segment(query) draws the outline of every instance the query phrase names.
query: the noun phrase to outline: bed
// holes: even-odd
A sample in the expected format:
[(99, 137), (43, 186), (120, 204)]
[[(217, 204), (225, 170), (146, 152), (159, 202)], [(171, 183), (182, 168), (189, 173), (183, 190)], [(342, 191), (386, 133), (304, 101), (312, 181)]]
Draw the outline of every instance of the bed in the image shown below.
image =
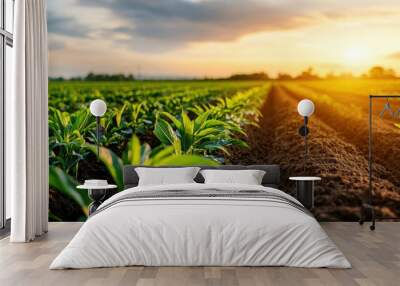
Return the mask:
[(294, 198), (279, 190), (280, 178), (279, 165), (257, 165), (253, 166), (235, 166), (199, 167), (203, 169), (213, 168), (241, 170), (264, 170), (265, 174), (260, 185), (230, 184), (205, 184), (200, 173), (195, 178), (196, 183), (138, 186), (139, 178), (134, 166), (125, 166), (124, 171), (125, 190), (113, 196), (103, 203), (93, 215), (91, 215), (72, 240), (50, 265), (50, 269), (108, 267), (140, 265), (149, 266), (273, 266), (351, 268), (350, 264), (343, 254), (330, 239), (312, 215)]

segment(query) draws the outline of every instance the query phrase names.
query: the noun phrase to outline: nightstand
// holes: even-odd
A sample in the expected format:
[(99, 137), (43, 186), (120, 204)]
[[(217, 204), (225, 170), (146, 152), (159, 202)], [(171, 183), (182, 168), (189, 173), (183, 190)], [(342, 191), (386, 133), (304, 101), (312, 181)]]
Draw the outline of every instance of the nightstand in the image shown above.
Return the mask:
[(117, 186), (108, 184), (106, 185), (99, 185), (83, 184), (85, 185), (80, 185), (76, 187), (79, 189), (86, 189), (88, 190), (88, 194), (92, 202), (89, 206), (89, 215), (96, 211), (97, 208), (103, 203), (105, 198), (108, 193), (108, 190), (117, 188)]
[(296, 182), (296, 196), (297, 200), (301, 202), (307, 209), (311, 210), (314, 206), (314, 183), (315, 181), (319, 181), (322, 179), (319, 177), (303, 176), (300, 176), (296, 177), (290, 177), (289, 179)]

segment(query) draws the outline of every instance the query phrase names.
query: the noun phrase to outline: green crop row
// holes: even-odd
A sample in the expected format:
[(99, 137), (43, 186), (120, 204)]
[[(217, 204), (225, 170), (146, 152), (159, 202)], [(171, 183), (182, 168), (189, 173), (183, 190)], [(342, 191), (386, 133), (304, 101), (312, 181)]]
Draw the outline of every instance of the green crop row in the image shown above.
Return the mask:
[[(50, 160), (50, 187), (66, 195), (82, 208), (83, 213), (87, 214), (87, 197), (85, 193), (79, 192), (75, 189), (78, 180), (89, 176), (86, 169), (80, 166), (91, 164), (101, 164), (115, 183), (122, 189), (122, 168), (124, 164), (163, 165), (212, 165), (224, 163), (229, 152), (229, 148), (233, 145), (247, 147), (246, 142), (238, 138), (244, 138), (246, 126), (256, 124), (259, 116), (259, 108), (270, 88), (269, 83), (257, 82), (193, 82), (94, 83), (76, 82), (49, 83), (49, 138)], [(91, 101), (102, 97), (107, 103), (108, 109), (105, 115), (101, 118), (102, 132), (99, 144), (101, 145), (99, 162), (91, 162), (97, 155), (96, 148), (95, 119), (90, 113), (88, 108)], [(63, 217), (57, 213), (54, 217)]]
[(153, 104), (161, 102), (158, 106), (169, 103), (169, 100), (174, 99), (171, 103), (187, 105), (196, 104), (200, 101), (204, 103), (219, 97), (232, 95), (238, 91), (243, 90), (260, 85), (259, 82), (206, 81), (145, 81), (123, 82), (50, 82), (49, 87), (49, 106), (68, 112), (73, 112), (85, 107), (93, 100), (100, 98), (106, 101), (109, 107), (114, 108), (120, 108), (126, 102), (134, 103), (149, 102), (148, 104)]

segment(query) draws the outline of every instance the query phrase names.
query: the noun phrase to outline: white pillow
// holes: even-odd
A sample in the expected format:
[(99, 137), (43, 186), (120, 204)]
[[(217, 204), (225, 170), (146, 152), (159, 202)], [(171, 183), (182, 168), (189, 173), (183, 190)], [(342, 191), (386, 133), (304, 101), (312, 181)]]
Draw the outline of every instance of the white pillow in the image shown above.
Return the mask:
[(188, 167), (166, 168), (156, 168), (138, 167), (134, 169), (138, 175), (139, 179), (138, 186), (155, 185), (176, 184), (195, 183), (194, 179), (201, 168), (197, 167)]
[(199, 173), (203, 176), (205, 180), (205, 184), (218, 183), (242, 184), (255, 185), (261, 185), (264, 176), (266, 172), (261, 170), (219, 170), (212, 169), (208, 170), (203, 170)]

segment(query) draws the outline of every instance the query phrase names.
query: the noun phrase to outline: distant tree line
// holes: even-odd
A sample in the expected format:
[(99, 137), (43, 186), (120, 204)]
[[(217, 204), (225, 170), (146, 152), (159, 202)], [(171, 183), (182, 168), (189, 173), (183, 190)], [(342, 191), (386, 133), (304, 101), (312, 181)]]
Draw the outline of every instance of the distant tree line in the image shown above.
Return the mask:
[(353, 79), (357, 78), (368, 79), (394, 79), (398, 78), (395, 71), (391, 68), (387, 69), (381, 66), (374, 66), (365, 73), (360, 76), (355, 76), (350, 72), (346, 72), (337, 74), (332, 72), (329, 73), (324, 76), (318, 75), (311, 67), (302, 72), (296, 76), (292, 76), (288, 74), (283, 73), (279, 73), (277, 77), (278, 80), (305, 80), (328, 79)]
[(260, 73), (242, 74), (235, 74), (229, 77), (228, 80), (267, 80), (271, 78), (264, 72), (258, 72)]
[(62, 77), (50, 77), (49, 80), (54, 81), (64, 81), (68, 80), (73, 81), (134, 81), (135, 77), (131, 74), (126, 75), (121, 73), (119, 74), (96, 74), (92, 72), (91, 72), (86, 75), (87, 76), (81, 77), (73, 77), (69, 79), (66, 79)]
[(381, 79), (390, 79), (397, 78), (396, 72), (392, 69), (385, 69), (384, 67), (378, 66), (373, 66), (368, 72), (368, 73), (363, 75), (363, 77)]
[(287, 73), (279, 73), (276, 78), (271, 78), (264, 72), (248, 74), (235, 74), (227, 78), (229, 80), (266, 80), (270, 79), (285, 80), (307, 80), (330, 79), (352, 79), (356, 78), (371, 79), (393, 79), (398, 78), (395, 71), (392, 69), (387, 69), (381, 66), (374, 66), (365, 73), (360, 76), (356, 76), (349, 72), (342, 73), (338, 74), (331, 72), (323, 76), (317, 74), (312, 67), (310, 67), (303, 71), (299, 75), (293, 76)]
[[(338, 74), (331, 72), (323, 76), (316, 73), (311, 66), (297, 75), (293, 76), (287, 73), (279, 73), (276, 78), (272, 78), (266, 72), (259, 72), (247, 74), (234, 74), (227, 78), (221, 78), (217, 80), (270, 80), (274, 79), (281, 80), (307, 80), (330, 79), (353, 79), (357, 78), (368, 79), (394, 79), (399, 78), (394, 70), (390, 68), (385, 68), (381, 66), (374, 66), (365, 73), (360, 76), (356, 76), (349, 72)], [(60, 77), (50, 77), (49, 80), (54, 81), (130, 81), (134, 81), (135, 77), (131, 74), (126, 75), (124, 74), (98, 74), (91, 72), (82, 77), (74, 77), (67, 79)], [(203, 78), (206, 80), (214, 80), (209, 78)]]

